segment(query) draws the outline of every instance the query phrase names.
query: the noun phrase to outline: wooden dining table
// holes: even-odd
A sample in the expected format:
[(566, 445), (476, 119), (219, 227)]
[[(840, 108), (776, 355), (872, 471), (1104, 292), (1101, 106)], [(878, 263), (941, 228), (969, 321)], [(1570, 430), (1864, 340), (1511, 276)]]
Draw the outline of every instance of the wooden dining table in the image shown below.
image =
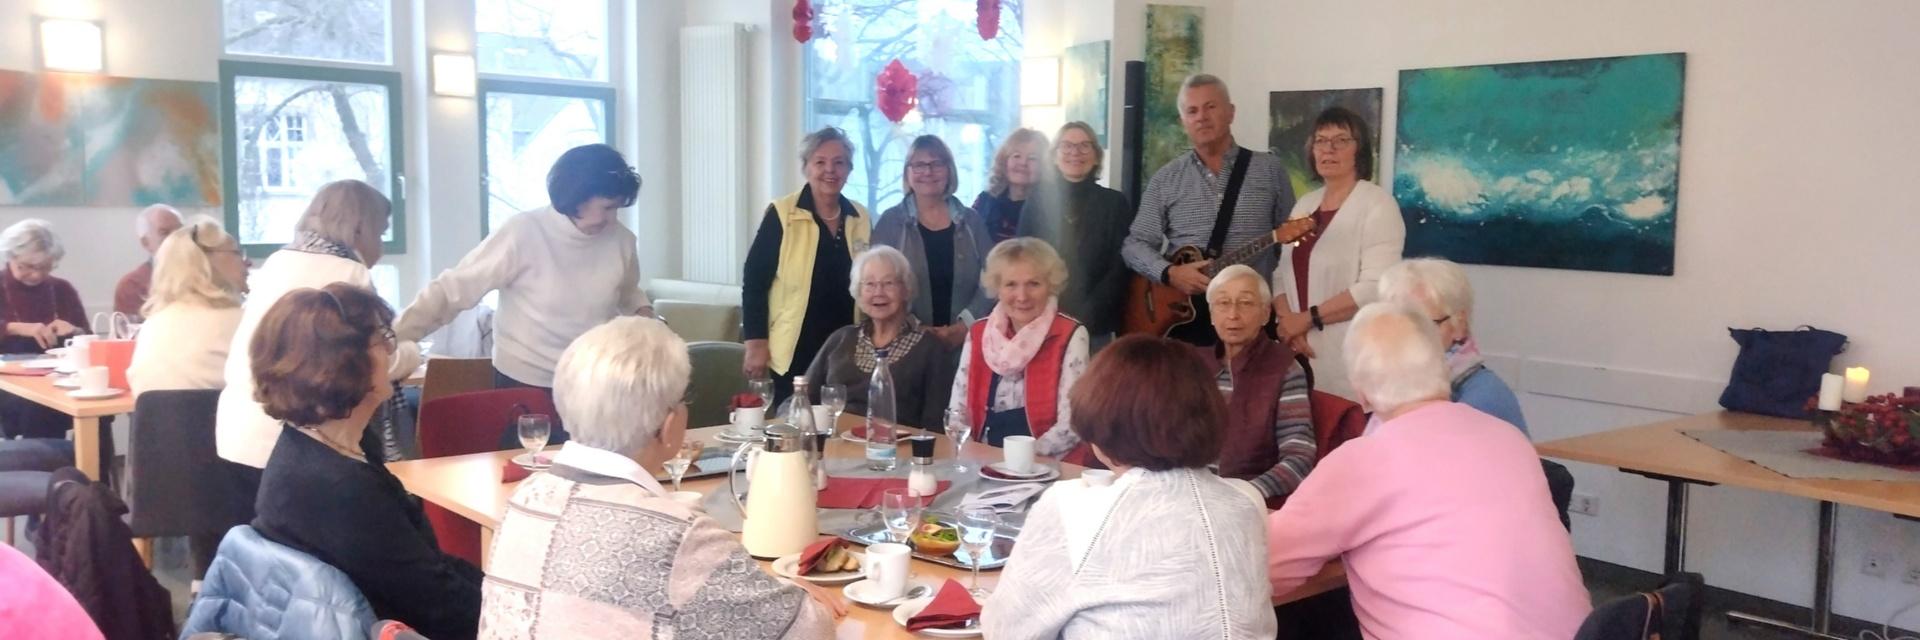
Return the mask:
[[(518, 483), (502, 483), (502, 471), (511, 458), (523, 451), (513, 450), (388, 463), (387, 467), (413, 494), (477, 522), (482, 528), (482, 550), (489, 548), (492, 530), (499, 525)], [(916, 637), (894, 622), (889, 610), (869, 608), (848, 601), (848, 615), (837, 625), (837, 639), (887, 639)], [(1275, 605), (1296, 601), (1345, 586), (1345, 570), (1337, 560), (1328, 564), (1319, 574), (1291, 592), (1274, 596)], [(923, 579), (968, 581), (968, 570), (916, 560), (913, 572)], [(982, 443), (969, 441), (959, 458), (976, 467), (1002, 460), (1000, 449)], [(725, 475), (685, 480), (681, 489), (709, 494), (727, 491)], [(825, 451), (828, 458), (854, 458), (864, 456), (864, 445), (835, 437)], [(725, 425), (689, 430), (687, 438), (712, 443)], [(936, 461), (949, 461), (954, 458), (951, 440), (939, 437)], [(1049, 461), (1059, 468), (1062, 480), (1078, 478), (1082, 468), (1072, 464)], [(1000, 572), (987, 570), (979, 577), (983, 587), (991, 590)], [(859, 424), (861, 417), (844, 414), (839, 422), (843, 430)], [(762, 569), (772, 573), (770, 561), (759, 561)]]
[(101, 480), (99, 451), (101, 432), (98, 426), (102, 417), (131, 413), (134, 407), (132, 393), (124, 391), (110, 398), (94, 400), (80, 400), (71, 397), (66, 389), (54, 386), (55, 375), (0, 375), (0, 390), (62, 413), (72, 418), (75, 466), (92, 480)]

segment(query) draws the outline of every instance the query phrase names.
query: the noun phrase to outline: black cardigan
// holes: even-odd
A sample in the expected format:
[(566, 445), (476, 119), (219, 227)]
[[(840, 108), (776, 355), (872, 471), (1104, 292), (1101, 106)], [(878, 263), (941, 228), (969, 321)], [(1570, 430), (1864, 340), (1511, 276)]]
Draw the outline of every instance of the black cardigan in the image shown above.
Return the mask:
[(380, 466), (348, 459), (314, 438), (285, 427), (264, 470), (257, 499), (254, 526), (266, 539), (303, 551), (344, 572), (361, 591), (379, 618), (401, 620), (429, 638), (456, 640), (476, 637), (483, 573), (466, 561), (441, 553), (423, 513), (397, 479)]

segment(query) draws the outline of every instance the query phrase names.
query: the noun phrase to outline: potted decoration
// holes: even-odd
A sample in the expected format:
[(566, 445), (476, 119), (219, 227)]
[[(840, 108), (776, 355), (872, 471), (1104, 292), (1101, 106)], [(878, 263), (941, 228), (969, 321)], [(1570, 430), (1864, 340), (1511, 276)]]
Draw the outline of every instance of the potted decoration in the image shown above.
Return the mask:
[(1870, 396), (1864, 402), (1846, 403), (1837, 411), (1814, 411), (1814, 421), (1825, 435), (1823, 444), (1831, 453), (1846, 459), (1879, 464), (1904, 465), (1920, 465), (1920, 395), (1888, 395)]

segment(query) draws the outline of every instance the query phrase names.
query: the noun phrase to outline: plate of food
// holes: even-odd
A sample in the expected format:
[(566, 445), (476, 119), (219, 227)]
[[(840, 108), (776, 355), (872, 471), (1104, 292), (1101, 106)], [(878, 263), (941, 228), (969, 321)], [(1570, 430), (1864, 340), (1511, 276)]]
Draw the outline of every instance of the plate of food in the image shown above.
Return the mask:
[(922, 523), (909, 537), (909, 545), (919, 554), (938, 557), (950, 556), (960, 547), (958, 527), (940, 522), (936, 516), (927, 516)]
[[(954, 548), (946, 548), (937, 543), (945, 536), (933, 535), (929, 532), (925, 537), (936, 544), (925, 547), (916, 546), (913, 553), (915, 558), (964, 570), (972, 570), (974, 557), (966, 548), (959, 548), (956, 532)], [(994, 540), (981, 555), (981, 570), (995, 570), (1004, 566), (1010, 556), (1020, 530), (1013, 526), (1003, 526), (996, 529)], [(869, 521), (846, 531), (840, 537), (862, 546), (895, 541), (883, 522)], [(957, 531), (958, 517), (942, 512), (929, 512), (923, 516), (922, 526), (909, 536), (910, 546), (914, 546), (913, 537), (926, 530), (925, 525), (932, 524)]]
[(772, 567), (777, 575), (791, 579), (805, 580), (817, 584), (845, 584), (865, 578), (862, 562), (865, 555), (852, 550), (850, 546), (843, 543), (829, 548), (810, 570), (803, 573), (798, 570), (798, 564), (803, 554), (792, 554), (773, 560)]

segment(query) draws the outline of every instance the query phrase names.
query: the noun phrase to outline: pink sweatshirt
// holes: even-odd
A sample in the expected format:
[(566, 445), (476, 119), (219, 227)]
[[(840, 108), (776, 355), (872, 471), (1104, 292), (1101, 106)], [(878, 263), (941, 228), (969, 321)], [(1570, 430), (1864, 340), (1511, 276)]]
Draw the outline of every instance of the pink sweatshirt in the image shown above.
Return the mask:
[(1341, 556), (1346, 564), (1355, 612), (1364, 636), (1370, 639), (1570, 639), (1592, 608), (1565, 529), (1557, 517), (1535, 449), (1523, 434), (1505, 422), (1458, 403), (1434, 403), (1381, 424), (1373, 434), (1347, 442), (1320, 462), (1282, 509), (1268, 516), (1269, 573), (1275, 593), (1285, 593), (1316, 573), (1327, 560)]
[(89, 615), (61, 584), (42, 570), (36, 562), (11, 546), (0, 544), (0, 585), (7, 585), (0, 589), (0, 628), (8, 638), (55, 638), (77, 640), (97, 640), (104, 637)]

